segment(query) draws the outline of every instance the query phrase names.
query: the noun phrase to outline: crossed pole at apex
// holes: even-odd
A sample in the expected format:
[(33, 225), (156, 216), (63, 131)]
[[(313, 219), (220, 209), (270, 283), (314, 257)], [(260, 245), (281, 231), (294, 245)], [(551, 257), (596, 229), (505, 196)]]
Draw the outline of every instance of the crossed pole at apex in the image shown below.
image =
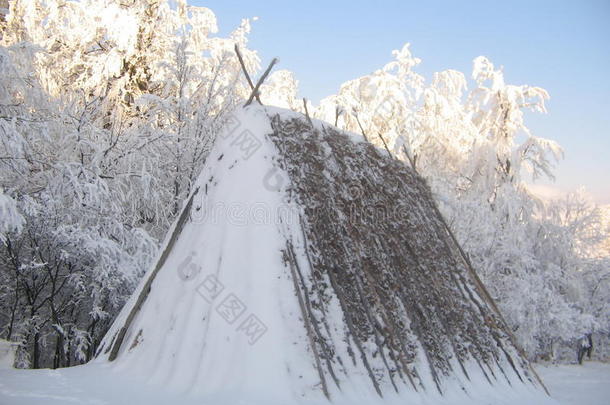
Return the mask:
[(235, 51), (239, 60), (242, 69), (249, 85), (251, 89), (251, 93), (247, 101), (244, 106), (250, 105), (254, 98), (262, 105), (259, 95), (259, 89), (271, 71), (273, 67), (279, 61), (276, 57), (272, 60), (268, 67), (255, 85), (253, 83), (247, 70), (240, 51), (238, 46), (239, 45), (235, 44)]

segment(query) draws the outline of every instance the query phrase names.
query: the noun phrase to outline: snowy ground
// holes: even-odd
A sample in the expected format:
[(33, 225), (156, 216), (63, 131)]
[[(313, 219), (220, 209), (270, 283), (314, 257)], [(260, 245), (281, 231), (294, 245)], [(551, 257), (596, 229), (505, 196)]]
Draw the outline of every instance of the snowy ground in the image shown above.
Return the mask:
[(610, 363), (590, 362), (585, 362), (582, 366), (576, 365), (538, 365), (535, 367), (551, 393), (562, 405), (605, 405), (610, 403)]
[[(143, 386), (128, 378), (114, 379), (105, 367), (74, 367), (69, 369), (55, 370), (0, 370), (0, 405), (24, 405), (43, 404), (48, 405), (81, 404), (123, 404), (146, 405), (176, 403), (183, 404), (202, 404), (201, 399), (186, 396), (182, 394), (166, 392), (162, 387)], [(610, 400), (610, 363), (588, 362), (581, 366), (573, 365), (547, 366), (537, 365), (537, 369), (553, 396), (562, 405), (578, 404), (595, 405), (608, 404)], [(244, 401), (239, 405), (247, 405)], [(222, 399), (217, 403), (224, 403)]]

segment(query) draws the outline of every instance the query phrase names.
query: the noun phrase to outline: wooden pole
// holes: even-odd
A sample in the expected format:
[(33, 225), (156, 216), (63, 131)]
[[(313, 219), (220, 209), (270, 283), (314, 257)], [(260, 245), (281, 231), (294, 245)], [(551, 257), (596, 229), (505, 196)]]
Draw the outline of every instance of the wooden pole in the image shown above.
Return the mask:
[[(254, 89), (254, 85), (247, 70), (240, 51), (238, 46), (239, 45), (235, 44), (235, 51), (236, 53), (242, 69), (249, 85), (252, 91)], [(255, 96), (258, 102), (262, 105), (262, 103), (258, 94), (258, 92)]]
[(363, 136), (366, 141), (369, 142), (369, 141), (366, 134), (364, 129), (358, 117), (358, 115), (354, 110), (354, 115), (359, 126)]
[(116, 337), (111, 343), (112, 346), (108, 360), (113, 362), (117, 357), (126, 334), (136, 316), (151, 290), (152, 284), (160, 270), (163, 266), (188, 219), (195, 194), (200, 190), (197, 188), (188, 200), (181, 213), (174, 229), (169, 238), (168, 242), (161, 255), (154, 269), (146, 281), (135, 303), (132, 307), (122, 327), (120, 328)]
[(385, 140), (380, 132), (378, 132), (379, 137), (381, 140), (384, 146), (390, 157), (393, 157), (392, 153), (391, 153)]
[(274, 58), (253, 89), (251, 94), (244, 106), (246, 106), (250, 105), (254, 98), (258, 93), (260, 87), (269, 74), (273, 66), (278, 62), (278, 58)]
[[(529, 361), (524, 351), (519, 345), (516, 337), (511, 330), (508, 324), (504, 318), (491, 295), (480, 279), (471, 262), (468, 256), (463, 250), (456, 237), (445, 220), (430, 191), (429, 196), (430, 204), (446, 231), (452, 244), (458, 251), (468, 273), (469, 273), (477, 291), (483, 300), (487, 303), (489, 307), (498, 317), (503, 324), (504, 329), (513, 345), (522, 357), (528, 364), (530, 370), (538, 382), (549, 396), (549, 391)], [(414, 172), (419, 176), (415, 165), (415, 161), (411, 156), (404, 144), (402, 148), (409, 161)], [(427, 189), (430, 190), (426, 180), (422, 175), (420, 177), (426, 184)]]
[(415, 164), (415, 159), (414, 161), (407, 149), (403, 143), (402, 149), (403, 147), (403, 151), (408, 159), (412, 169), (417, 173), (417, 170)]
[(303, 98), (303, 102), (305, 111), (306, 117), (310, 125), (313, 127), (313, 123), (309, 115), (308, 109), (307, 106), (307, 102), (306, 98)]

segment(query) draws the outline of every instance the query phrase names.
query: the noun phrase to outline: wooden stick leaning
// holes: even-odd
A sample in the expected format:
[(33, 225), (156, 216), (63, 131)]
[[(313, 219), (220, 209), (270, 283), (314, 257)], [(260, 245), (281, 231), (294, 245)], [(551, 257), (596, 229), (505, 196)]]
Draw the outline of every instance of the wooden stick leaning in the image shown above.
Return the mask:
[[(254, 89), (254, 85), (247, 70), (240, 51), (239, 52), (239, 48), (237, 44), (235, 44), (235, 48), (234, 48), (236, 53), (242, 69), (249, 85), (252, 91)], [(262, 105), (262, 103), (258, 94), (258, 92), (255, 96), (258, 102)]]
[(307, 102), (306, 98), (303, 98), (303, 103), (305, 111), (305, 114), (308, 121), (311, 126), (313, 127), (313, 123), (311, 119), (308, 111)]
[(384, 147), (388, 153), (391, 158), (393, 158), (393, 156), (385, 140), (380, 132), (378, 132), (379, 137), (381, 140), (384, 146)]
[(165, 263), (179, 235), (186, 224), (189, 218), (193, 200), (199, 189), (197, 188), (191, 195), (183, 208), (175, 226), (163, 251), (156, 264), (154, 269), (150, 274), (139, 294), (135, 303), (132, 307), (122, 327), (118, 330), (110, 344), (111, 349), (108, 361), (114, 361), (117, 357), (125, 336), (140, 309), (147, 298), (152, 288), (152, 284), (159, 272)]
[(366, 142), (370, 142), (360, 121), (357, 113), (354, 110), (354, 115), (361, 131), (364, 138)]
[[(515, 348), (519, 353), (527, 362), (530, 370), (537, 381), (548, 395), (550, 394), (547, 388), (529, 361), (524, 351), (517, 342), (517, 338), (511, 330), (496, 304), (490, 293), (482, 282), (474, 268), (468, 256), (463, 250), (454, 234), (444, 218), (430, 192), (429, 198), (433, 209), (440, 220), (448, 235), (453, 245), (457, 249), (474, 284), (475, 288), (483, 299), (504, 325), (504, 329)], [(412, 157), (404, 144), (402, 148), (414, 172), (419, 175), (416, 166), (416, 159)], [(420, 177), (427, 183), (427, 182), (421, 175)]]

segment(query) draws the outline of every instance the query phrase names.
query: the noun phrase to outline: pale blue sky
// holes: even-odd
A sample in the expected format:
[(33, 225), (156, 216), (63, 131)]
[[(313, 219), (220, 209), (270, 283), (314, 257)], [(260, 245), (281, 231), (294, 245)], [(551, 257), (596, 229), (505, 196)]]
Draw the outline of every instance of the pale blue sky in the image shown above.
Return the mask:
[(189, 3), (208, 7), (216, 13), (221, 33), (225, 33), (238, 25), (241, 18), (258, 16), (250, 36), (250, 47), (258, 51), (264, 65), (274, 56), (280, 57), (279, 67), (293, 71), (300, 83), (301, 95), (316, 102), (323, 97), (336, 92), (341, 83), (376, 70), (392, 59), (391, 51), (410, 41), (413, 54), (422, 59), (418, 72), (430, 79), (432, 72), (448, 69), (457, 69), (469, 75), (474, 57), (484, 54), (498, 66), (503, 66), (507, 83), (528, 84), (545, 88), (551, 95), (546, 115), (529, 114), (527, 122), (535, 135), (552, 139), (564, 146), (566, 158), (558, 163), (556, 187), (567, 191), (584, 184), (599, 203), (610, 203), (610, 0), (560, 1), (378, 1), (266, 1), (196, 0)]

